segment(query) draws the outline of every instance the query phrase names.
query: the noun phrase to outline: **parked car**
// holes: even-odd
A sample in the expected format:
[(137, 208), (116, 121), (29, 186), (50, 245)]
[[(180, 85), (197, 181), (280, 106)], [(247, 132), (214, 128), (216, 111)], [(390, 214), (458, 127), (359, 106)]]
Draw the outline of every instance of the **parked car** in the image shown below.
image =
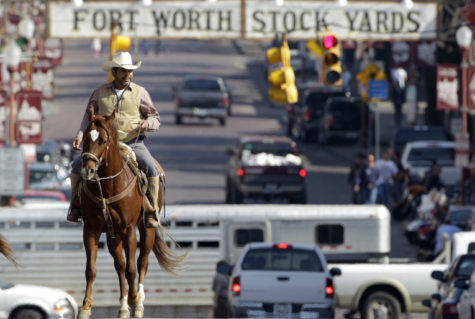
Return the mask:
[(62, 290), (58, 289), (41, 286), (19, 284), (15, 285), (0, 279), (0, 317), (12, 319), (43, 319), (47, 318), (68, 319), (75, 319), (78, 313), (78, 305), (72, 296)]
[(325, 104), (328, 98), (337, 97), (344, 97), (346, 93), (332, 86), (322, 86), (314, 87), (304, 87), (299, 93), (299, 101), (294, 104), (289, 104), (287, 108), (287, 134), (294, 139), (306, 141), (317, 139), (319, 120), (323, 114)]
[(422, 182), (425, 175), (430, 169), (433, 164), (437, 164), (441, 167), (440, 180), (447, 186), (460, 185), (461, 175), (461, 169), (455, 166), (455, 142), (451, 141), (416, 141), (406, 143), (406, 144), (401, 156), (401, 164), (404, 169), (408, 171), (409, 175), (414, 182)]
[(327, 144), (336, 139), (356, 140), (360, 137), (361, 131), (362, 114), (363, 108), (366, 112), (368, 109), (365, 103), (358, 97), (335, 97), (328, 99), (323, 109), (322, 117), (319, 117), (317, 126), (318, 130), (317, 135), (318, 142), (321, 144)]
[(23, 194), (17, 195), (12, 196), (14, 201), (37, 200), (48, 200), (67, 201), (68, 199), (66, 195), (62, 192), (61, 191), (45, 190), (25, 190)]
[(231, 113), (230, 108), (230, 89), (226, 86), (224, 81), (221, 77), (213, 76), (186, 76), (178, 87), (173, 87), (176, 108), (175, 113), (175, 124), (182, 124), (183, 117), (208, 118), (217, 118), (222, 126), (226, 124), (227, 116)]
[(421, 126), (401, 127), (396, 130), (393, 136), (392, 141), (392, 146), (393, 154), (398, 158), (400, 157), (405, 146), (407, 142), (426, 140), (426, 141), (433, 140), (440, 141), (447, 140), (451, 140), (450, 136), (444, 128), (440, 126), (427, 126), (423, 125)]
[(326, 260), (318, 247), (313, 245), (278, 243), (248, 243), (244, 248), (232, 271), (230, 282), (229, 298), (234, 317), (283, 317), (334, 318), (334, 294), (333, 277), (342, 274), (339, 268), (328, 269)]
[(457, 312), (460, 318), (464, 319), (467, 318), (471, 319), (475, 317), (475, 272), (473, 272), (469, 279), (463, 278), (455, 282), (455, 286), (463, 290), (462, 294), (459, 299), (457, 306)]
[(229, 149), (228, 154), (232, 156), (229, 161), (228, 170), (226, 178), (226, 203), (242, 203), (245, 198), (255, 198), (259, 197), (267, 199), (271, 199), (277, 197), (284, 197), (293, 203), (306, 203), (306, 172), (295, 142), (287, 137), (283, 136), (246, 136), (241, 138), (234, 149)]

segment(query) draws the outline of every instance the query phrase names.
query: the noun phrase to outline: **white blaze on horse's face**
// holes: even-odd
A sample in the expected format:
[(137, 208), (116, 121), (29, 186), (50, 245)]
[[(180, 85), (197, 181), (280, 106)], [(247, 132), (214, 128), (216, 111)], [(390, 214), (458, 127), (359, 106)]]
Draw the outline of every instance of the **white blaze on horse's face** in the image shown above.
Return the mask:
[(99, 136), (99, 132), (95, 129), (90, 131), (91, 140), (94, 142), (96, 141)]

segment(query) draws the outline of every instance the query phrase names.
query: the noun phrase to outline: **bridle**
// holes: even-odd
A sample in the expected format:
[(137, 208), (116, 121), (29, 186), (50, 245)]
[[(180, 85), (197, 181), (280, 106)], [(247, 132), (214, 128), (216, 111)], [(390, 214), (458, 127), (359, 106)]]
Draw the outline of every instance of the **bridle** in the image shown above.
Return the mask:
[(82, 152), (81, 156), (83, 160), (83, 161), (87, 159), (91, 160), (96, 163), (95, 164), (95, 168), (94, 169), (95, 173), (93, 178), (88, 180), (93, 181), (98, 181), (112, 179), (118, 176), (123, 172), (125, 165), (122, 167), (120, 171), (113, 175), (104, 177), (99, 177), (97, 172), (100, 166), (105, 163), (106, 166), (108, 166), (107, 155), (109, 149), (110, 141), (110, 135), (109, 131), (105, 128), (101, 127), (106, 133), (107, 137), (106, 140), (106, 144), (101, 154), (98, 156), (92, 153), (88, 152)]

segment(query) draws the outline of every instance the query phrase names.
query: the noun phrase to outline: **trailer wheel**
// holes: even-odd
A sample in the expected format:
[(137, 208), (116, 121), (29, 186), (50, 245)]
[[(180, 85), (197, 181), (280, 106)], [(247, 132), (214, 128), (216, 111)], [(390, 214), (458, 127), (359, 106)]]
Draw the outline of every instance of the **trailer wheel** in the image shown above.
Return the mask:
[(382, 318), (395, 319), (399, 319), (401, 315), (401, 306), (397, 298), (393, 295), (389, 293), (381, 291), (378, 291), (371, 294), (363, 301), (362, 306), (360, 310), (361, 314), (361, 318), (371, 319)]

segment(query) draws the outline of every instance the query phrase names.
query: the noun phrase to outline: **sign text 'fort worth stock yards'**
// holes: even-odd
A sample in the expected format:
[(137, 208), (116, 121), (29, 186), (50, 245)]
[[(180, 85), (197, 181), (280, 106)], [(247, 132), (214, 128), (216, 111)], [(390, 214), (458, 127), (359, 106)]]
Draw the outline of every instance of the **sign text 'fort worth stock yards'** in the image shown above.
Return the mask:
[(154, 2), (151, 6), (145, 7), (139, 2), (86, 2), (80, 7), (76, 7), (70, 2), (49, 2), (49, 31), (51, 37), (72, 38), (99, 37), (106, 38), (110, 36), (111, 20), (119, 21), (120, 33), (127, 36), (143, 38), (152, 38), (158, 35), (164, 38), (238, 38), (261, 39), (274, 37), (275, 33), (286, 33), (289, 37), (305, 39), (314, 38), (327, 27), (344, 39), (364, 40), (377, 39), (382, 40), (403, 39), (407, 40), (434, 39), (436, 32), (436, 3), (415, 4), (409, 10), (398, 1), (389, 3), (349, 3), (344, 7), (337, 6), (333, 1), (322, 2), (312, 1), (287, 1), (281, 6), (277, 6), (274, 1), (227, 1), (217, 0), (216, 2), (202, 1), (166, 1)]

